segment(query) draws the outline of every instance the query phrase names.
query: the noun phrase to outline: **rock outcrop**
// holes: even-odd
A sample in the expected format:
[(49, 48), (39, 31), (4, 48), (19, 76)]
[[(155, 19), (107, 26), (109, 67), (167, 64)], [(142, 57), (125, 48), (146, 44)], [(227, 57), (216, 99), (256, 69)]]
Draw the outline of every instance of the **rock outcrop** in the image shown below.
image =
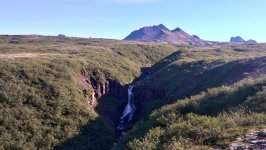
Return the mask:
[(108, 96), (117, 98), (122, 99), (126, 99), (127, 95), (127, 88), (121, 85), (115, 81), (109, 80), (108, 79), (103, 82), (97, 82), (94, 75), (92, 74), (91, 74), (82, 73), (77, 76), (77, 82), (82, 89), (84, 95), (88, 106), (89, 108), (93, 109), (95, 108), (97, 104), (97, 100), (104, 96)]
[(67, 37), (63, 34), (58, 34), (58, 37)]
[(242, 37), (238, 36), (234, 37), (231, 37), (230, 42), (235, 43), (240, 43), (253, 44), (258, 43), (256, 41), (251, 39), (247, 41), (245, 41)]

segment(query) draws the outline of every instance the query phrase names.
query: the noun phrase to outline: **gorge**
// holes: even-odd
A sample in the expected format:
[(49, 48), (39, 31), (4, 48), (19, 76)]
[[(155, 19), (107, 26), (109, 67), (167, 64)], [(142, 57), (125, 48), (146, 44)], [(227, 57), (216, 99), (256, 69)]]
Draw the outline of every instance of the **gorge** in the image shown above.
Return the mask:
[[(0, 144), (0, 149), (47, 149), (70, 150), (76, 149), (83, 150), (118, 150), (127, 149), (131, 150), (146, 149), (176, 149), (175, 146), (194, 149), (225, 148), (239, 136), (244, 136), (251, 130), (257, 130), (263, 128), (266, 123), (265, 115), (266, 57), (266, 44), (239, 44), (210, 46), (206, 47), (172, 45), (157, 43), (149, 43), (100, 39), (71, 38), (36, 36), (0, 36), (0, 104), (1, 110), (0, 123), (1, 127)], [(40, 55), (26, 55), (20, 58), (15, 57), (24, 54), (36, 54)], [(15, 38), (17, 42), (10, 42)], [(247, 111), (243, 112), (244, 107)]]

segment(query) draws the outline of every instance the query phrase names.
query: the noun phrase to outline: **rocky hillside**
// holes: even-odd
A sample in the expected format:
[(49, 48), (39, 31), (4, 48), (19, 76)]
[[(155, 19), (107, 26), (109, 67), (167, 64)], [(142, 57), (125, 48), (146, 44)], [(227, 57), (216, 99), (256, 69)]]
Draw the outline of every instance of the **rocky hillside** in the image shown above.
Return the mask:
[(172, 44), (185, 45), (198, 45), (196, 46), (211, 45), (212, 43), (213, 42), (208, 42), (201, 39), (197, 36), (196, 35), (192, 36), (187, 33), (181, 29), (179, 28), (173, 29), (175, 30), (170, 30), (166, 27), (163, 25), (161, 24), (157, 26), (144, 27), (138, 30), (134, 31), (123, 40), (131, 40), (149, 42), (156, 42)]

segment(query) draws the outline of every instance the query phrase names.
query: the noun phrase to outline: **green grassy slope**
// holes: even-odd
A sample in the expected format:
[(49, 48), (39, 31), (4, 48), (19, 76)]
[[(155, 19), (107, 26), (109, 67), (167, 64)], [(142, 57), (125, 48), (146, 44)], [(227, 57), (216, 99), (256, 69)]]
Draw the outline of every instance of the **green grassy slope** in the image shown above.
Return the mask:
[(56, 59), (43, 58), (42, 60), (34, 59), (27, 60), (23, 59), (3, 61), (1, 59), (0, 68), (1, 68), (0, 73), (0, 99), (1, 115), (0, 119), (1, 125), (1, 134), (0, 139), (2, 148), (7, 149), (25, 149), (50, 148), (62, 141), (77, 134), (79, 129), (84, 125), (89, 123), (96, 119), (97, 114), (93, 112), (89, 112), (83, 100), (84, 98), (79, 89), (75, 84), (73, 71), (75, 70), (76, 64)]
[[(66, 141), (71, 141), (73, 137), (78, 138), (85, 139), (85, 146), (90, 146), (90, 149), (109, 149), (112, 145), (115, 139), (114, 134), (108, 125), (93, 111), (88, 109), (82, 91), (76, 82), (76, 77), (82, 70), (89, 73), (96, 70), (101, 73), (98, 76), (99, 82), (108, 78), (116, 81), (122, 84), (127, 84), (140, 75), (140, 68), (149, 65), (174, 51), (174, 47), (162, 45), (159, 45), (123, 42), (110, 40), (48, 37), (38, 36), (0, 36), (0, 56), (4, 54), (11, 54), (25, 53), (30, 54), (35, 53), (48, 55), (26, 58), (9, 58), (1, 57), (0, 64), (0, 110), (1, 114), (0, 119), (0, 141), (1, 145), (0, 149), (51, 149), (57, 145)], [(75, 148), (82, 147), (84, 143), (76, 143)], [(83, 134), (79, 137), (80, 130)]]
[(246, 134), (249, 130), (266, 127), (265, 117), (265, 106), (266, 102), (264, 97), (265, 93), (266, 52), (264, 43), (257, 45), (245, 45), (214, 47), (190, 48), (181, 48), (176, 52), (168, 56), (152, 66), (152, 72), (151, 77), (144, 82), (141, 88), (150, 90), (157, 89), (163, 89), (168, 96), (164, 99), (151, 100), (147, 101), (142, 99), (143, 106), (142, 110), (145, 115), (153, 110), (157, 109), (148, 116), (143, 116), (140, 122), (136, 125), (134, 129), (125, 136), (119, 142), (113, 149), (121, 149), (126, 146), (129, 149), (174, 149), (181, 148), (204, 149), (219, 147), (224, 148), (238, 136)]

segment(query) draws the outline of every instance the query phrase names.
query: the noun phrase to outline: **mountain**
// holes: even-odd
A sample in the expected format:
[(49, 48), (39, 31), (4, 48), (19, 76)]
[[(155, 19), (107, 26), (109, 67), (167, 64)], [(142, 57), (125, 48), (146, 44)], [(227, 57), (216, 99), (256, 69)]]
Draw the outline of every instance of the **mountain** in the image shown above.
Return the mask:
[(251, 44), (256, 44), (258, 42), (256, 41), (251, 39), (245, 42)]
[(212, 43), (203, 40), (201, 39), (197, 36), (192, 36), (184, 31), (180, 28), (179, 27), (173, 30), (171, 30), (166, 27), (162, 24), (155, 26), (144, 27), (134, 31), (123, 40), (130, 40), (148, 42), (156, 42), (172, 44), (185, 45), (196, 45), (198, 46), (209, 45)]
[(242, 38), (239, 36), (235, 36), (237, 37), (231, 37), (230, 42), (235, 43), (242, 43), (253, 44), (258, 43), (254, 40), (250, 39), (251, 40), (246, 41)]
[(239, 36), (235, 36), (237, 37), (231, 37), (230, 42), (241, 43), (245, 43), (246, 41), (242, 38)]

